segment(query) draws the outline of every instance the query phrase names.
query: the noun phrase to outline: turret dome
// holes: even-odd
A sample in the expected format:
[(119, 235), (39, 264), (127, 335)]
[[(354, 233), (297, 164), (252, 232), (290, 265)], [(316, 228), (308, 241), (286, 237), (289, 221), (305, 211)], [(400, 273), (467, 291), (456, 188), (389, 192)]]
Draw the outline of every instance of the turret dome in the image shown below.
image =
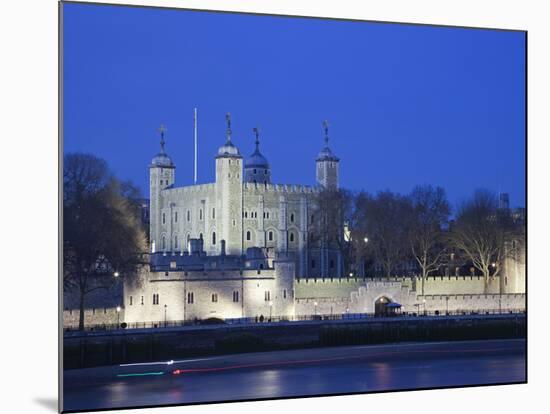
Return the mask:
[(159, 130), (161, 135), (160, 146), (160, 152), (152, 159), (151, 163), (151, 167), (160, 167), (173, 168), (174, 164), (170, 157), (166, 154), (165, 149), (165, 145), (164, 134), (166, 129), (162, 124)]
[(259, 132), (257, 128), (254, 128), (253, 130), (256, 136), (255, 147), (255, 151), (251, 155), (251, 156), (246, 159), (245, 164), (245, 168), (265, 168), (263, 169), (269, 168), (269, 164), (267, 160), (261, 153), (259, 147)]
[(233, 143), (231, 139), (232, 132), (231, 127), (231, 116), (228, 112), (226, 115), (227, 129), (226, 133), (227, 137), (226, 141), (218, 150), (218, 157), (230, 156), (241, 157), (240, 153), (237, 147)]
[(255, 143), (255, 151), (245, 161), (244, 167), (245, 171), (245, 182), (271, 184), (271, 174), (269, 162), (267, 160), (260, 151), (259, 144), (259, 132), (258, 128), (252, 128), (256, 138)]
[(318, 154), (316, 161), (333, 161), (338, 162), (339, 158), (332, 152), (328, 145), (329, 138), (328, 133), (328, 123), (326, 120), (323, 122), (323, 126), (325, 131), (325, 145)]

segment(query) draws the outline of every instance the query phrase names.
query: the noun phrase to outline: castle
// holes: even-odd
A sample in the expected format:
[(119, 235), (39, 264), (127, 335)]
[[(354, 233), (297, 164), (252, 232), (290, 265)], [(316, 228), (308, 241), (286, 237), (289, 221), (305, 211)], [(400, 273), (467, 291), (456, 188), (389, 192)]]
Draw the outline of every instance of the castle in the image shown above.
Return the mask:
[(340, 251), (327, 245), (319, 246), (309, 245), (308, 233), (314, 221), (317, 208), (315, 196), (322, 188), (338, 189), (339, 160), (328, 147), (328, 126), (325, 121), (325, 147), (321, 149), (316, 159), (316, 172), (317, 186), (272, 184), (270, 164), (260, 151), (259, 133), (256, 128), (255, 151), (245, 160), (232, 140), (231, 121), (228, 113), (227, 122), (226, 142), (219, 148), (215, 159), (216, 179), (214, 183), (178, 187), (174, 186), (176, 167), (165, 151), (164, 130), (161, 129), (160, 153), (155, 156), (150, 165), (150, 239), (154, 264), (159, 255), (183, 256), (189, 252), (189, 244), (192, 239), (201, 239), (202, 247), (208, 256), (224, 254), (241, 256), (252, 248), (257, 248), (270, 260), (284, 256), (295, 261), (297, 276), (342, 277), (342, 264)]
[[(102, 309), (87, 309), (85, 318), (88, 325), (119, 322), (152, 324), (163, 321), (203, 319), (213, 317), (224, 319), (286, 317), (305, 315), (371, 313), (383, 313), (391, 303), (405, 312), (438, 311), (525, 310), (525, 254), (505, 264), (505, 276), (490, 279), (489, 290), (485, 291), (483, 276), (431, 276), (426, 279), (423, 295), (418, 291), (416, 277), (396, 277), (391, 280), (375, 280), (343, 275), (342, 255), (337, 247), (321, 243), (309, 243), (308, 235), (319, 211), (316, 197), (323, 189), (334, 190), (339, 186), (339, 160), (328, 146), (328, 124), (324, 123), (325, 145), (316, 157), (316, 186), (273, 184), (270, 164), (260, 151), (259, 133), (256, 128), (255, 151), (245, 160), (232, 140), (231, 119), (227, 114), (226, 140), (215, 156), (216, 179), (214, 183), (177, 187), (175, 183), (176, 166), (165, 151), (164, 128), (160, 128), (160, 151), (149, 164), (150, 186), (150, 264), (134, 278), (124, 279), (116, 296), (119, 306), (101, 305)], [(64, 315), (65, 326), (73, 326), (78, 319), (78, 311), (66, 309)]]

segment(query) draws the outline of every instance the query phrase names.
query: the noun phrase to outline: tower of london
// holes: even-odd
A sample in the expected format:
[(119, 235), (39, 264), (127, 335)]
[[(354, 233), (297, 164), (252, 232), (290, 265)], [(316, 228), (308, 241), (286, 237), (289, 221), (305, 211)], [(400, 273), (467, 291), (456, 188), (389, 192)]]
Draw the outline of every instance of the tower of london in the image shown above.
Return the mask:
[(255, 151), (245, 158), (233, 141), (230, 117), (228, 113), (225, 142), (220, 146), (215, 157), (215, 182), (181, 187), (176, 185), (176, 166), (165, 150), (164, 129), (160, 130), (160, 151), (153, 159), (149, 167), (150, 177), (150, 242), (153, 265), (168, 255), (177, 263), (183, 259), (177, 259), (191, 253), (191, 245), (198, 242), (207, 256), (215, 256), (223, 254), (241, 256), (253, 251), (270, 262), (278, 258), (285, 258), (295, 263), (295, 273), (297, 277), (342, 277), (342, 257), (338, 249), (333, 246), (311, 243), (308, 235), (316, 217), (316, 195), (323, 189), (338, 190), (339, 158), (334, 155), (328, 144), (328, 126), (325, 121), (325, 145), (316, 156), (316, 186), (274, 183), (270, 164), (260, 149), (259, 131), (255, 128)]

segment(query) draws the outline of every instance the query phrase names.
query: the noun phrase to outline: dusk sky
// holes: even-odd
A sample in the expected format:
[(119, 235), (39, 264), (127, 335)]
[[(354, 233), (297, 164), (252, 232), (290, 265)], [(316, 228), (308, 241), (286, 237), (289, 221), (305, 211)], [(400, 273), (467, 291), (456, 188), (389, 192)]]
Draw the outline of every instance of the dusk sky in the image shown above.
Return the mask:
[(323, 145), (323, 119), (329, 120), (330, 147), (340, 159), (340, 185), (345, 188), (373, 192), (387, 189), (406, 194), (417, 184), (443, 185), (453, 205), (469, 195), (478, 187), (510, 193), (511, 206), (525, 206), (525, 34), (518, 32), (263, 16), (64, 3), (64, 151), (90, 152), (106, 160), (117, 177), (135, 182), (148, 198), (148, 165), (159, 149), (158, 126), (166, 124), (166, 150), (176, 164), (176, 186), (193, 184), (193, 108), (198, 107), (199, 163), (199, 183), (214, 181), (216, 149), (225, 142), (225, 112), (232, 113), (233, 140), (245, 158), (254, 150), (253, 127), (260, 127), (261, 150), (270, 163), (275, 183), (315, 184), (315, 157)]

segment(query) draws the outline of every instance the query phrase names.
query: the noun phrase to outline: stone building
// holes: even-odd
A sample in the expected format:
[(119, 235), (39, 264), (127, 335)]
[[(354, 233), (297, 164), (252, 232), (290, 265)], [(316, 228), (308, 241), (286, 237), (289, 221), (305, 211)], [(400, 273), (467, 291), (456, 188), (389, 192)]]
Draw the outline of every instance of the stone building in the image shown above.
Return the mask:
[(271, 166), (261, 152), (258, 130), (254, 130), (256, 136), (255, 151), (245, 160), (232, 140), (231, 121), (227, 114), (226, 141), (219, 149), (215, 158), (216, 180), (212, 183), (179, 187), (175, 185), (176, 167), (165, 150), (164, 130), (161, 129), (160, 152), (153, 159), (149, 167), (150, 177), (150, 234), (151, 252), (153, 256), (167, 254), (182, 255), (189, 252), (190, 239), (202, 239), (204, 250), (208, 256), (221, 255), (221, 241), (225, 241), (225, 254), (241, 256), (251, 247), (258, 247), (266, 257), (292, 259), (295, 263), (296, 277), (342, 277), (342, 258), (339, 249), (332, 246), (310, 245), (308, 233), (316, 217), (316, 195), (323, 189), (338, 189), (339, 161), (328, 146), (328, 128), (325, 122), (325, 145), (316, 158), (317, 186), (272, 183)]

